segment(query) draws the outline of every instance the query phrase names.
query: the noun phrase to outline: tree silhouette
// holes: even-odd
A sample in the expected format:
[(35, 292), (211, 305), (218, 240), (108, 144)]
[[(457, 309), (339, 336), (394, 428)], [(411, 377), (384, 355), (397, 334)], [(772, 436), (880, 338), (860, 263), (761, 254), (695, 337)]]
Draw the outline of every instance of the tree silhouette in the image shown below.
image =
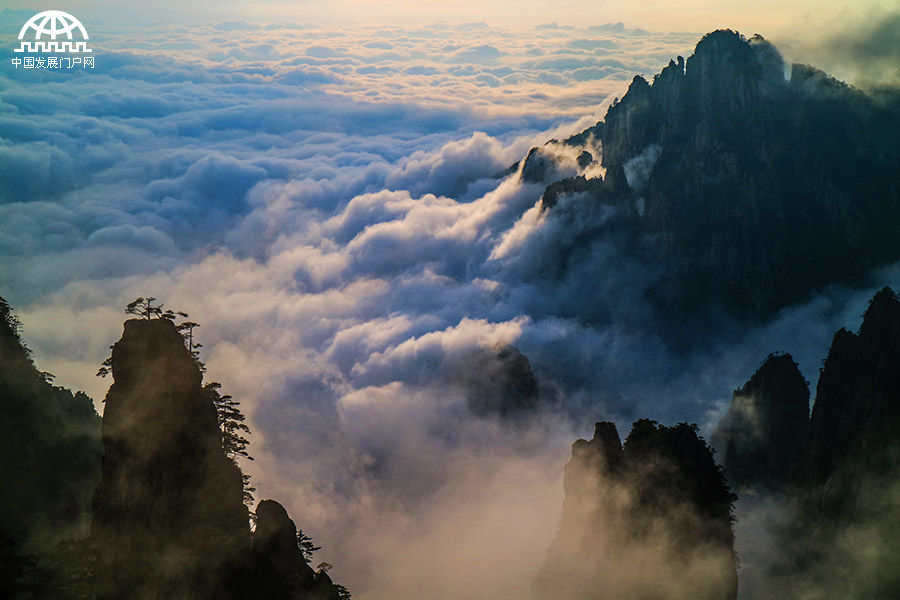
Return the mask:
[[(217, 382), (208, 382), (203, 387), (203, 392), (216, 408), (218, 423), (222, 438), (222, 447), (226, 455), (235, 465), (241, 473), (243, 488), (243, 502), (250, 507), (254, 501), (253, 492), (257, 489), (252, 486), (249, 475), (244, 474), (237, 462), (239, 457), (249, 460), (253, 460), (247, 449), (249, 441), (244, 435), (250, 433), (250, 429), (245, 422), (246, 418), (240, 409), (240, 403), (230, 395), (220, 394), (221, 384)], [(188, 319), (189, 315), (184, 312), (165, 308), (164, 303), (157, 303), (157, 298), (150, 296), (137, 298), (126, 306), (124, 312), (146, 320), (163, 319), (174, 321), (179, 318)], [(201, 325), (196, 322), (186, 320), (174, 325), (184, 339), (185, 345), (201, 373), (206, 373), (206, 366), (199, 358), (199, 350), (203, 345), (195, 341), (194, 330)], [(112, 365), (111, 355), (102, 362), (96, 376), (105, 377), (111, 373)], [(5, 302), (0, 297), (0, 317), (14, 320), (17, 328), (19, 322), (11, 315)]]
[(255, 499), (252, 493), (256, 491), (256, 488), (251, 483), (250, 475), (244, 474), (241, 470), (243, 502), (248, 508), (254, 503)]
[[(142, 319), (149, 320), (156, 318), (174, 320), (180, 317), (185, 319), (189, 317), (187, 313), (170, 309), (165, 309), (162, 303), (156, 304), (156, 297), (139, 297), (126, 305), (124, 313), (136, 316)], [(184, 335), (184, 330), (188, 332), (186, 343), (191, 354), (201, 368), (201, 372), (205, 372), (205, 367), (199, 360), (199, 354), (195, 350), (203, 345), (193, 343), (193, 328), (200, 325), (189, 321), (175, 327)], [(110, 355), (101, 364), (96, 376), (104, 378), (111, 373), (112, 356)]]
[(162, 313), (162, 304), (155, 305), (156, 297), (139, 297), (127, 305), (125, 309), (125, 314), (131, 314), (149, 320), (155, 317), (159, 317)]
[(162, 318), (172, 320), (178, 317), (188, 318), (188, 314), (183, 312), (170, 309), (164, 309), (163, 303), (155, 304), (157, 299), (154, 297), (139, 297), (127, 305), (125, 309), (126, 314), (131, 314), (147, 320), (155, 318)]
[(304, 560), (307, 564), (311, 563), (312, 557), (315, 552), (321, 549), (321, 547), (315, 545), (312, 539), (300, 529), (298, 529), (296, 534), (298, 547), (302, 552)]
[(12, 308), (4, 298), (0, 297), (0, 317), (6, 324), (12, 336), (18, 343), (22, 344), (21, 335), (21, 322), (17, 316), (13, 313)]
[(246, 418), (239, 408), (239, 402), (230, 395), (220, 393), (221, 384), (217, 382), (211, 382), (204, 385), (204, 390), (215, 406), (217, 411), (219, 426), (222, 433), (222, 446), (227, 456), (233, 460), (242, 457), (253, 461), (247, 450), (249, 443), (243, 434), (251, 432), (245, 422)]
[[(206, 367), (199, 358), (199, 350), (203, 345), (194, 341), (194, 329), (200, 326), (200, 324), (192, 321), (186, 321), (177, 325), (176, 328), (184, 338), (186, 347), (202, 372), (206, 372)], [(184, 315), (186, 319), (188, 315)], [(185, 313), (178, 313), (182, 315)]]
[[(104, 378), (112, 372), (112, 355), (110, 354), (101, 364), (96, 376)], [(109, 348), (111, 351), (114, 345), (110, 345)]]
[(209, 382), (203, 386), (203, 391), (216, 407), (219, 428), (222, 435), (222, 447), (226, 455), (240, 470), (243, 484), (243, 502), (248, 506), (252, 505), (254, 501), (252, 493), (256, 489), (251, 484), (249, 475), (244, 474), (237, 462), (239, 456), (253, 461), (247, 449), (249, 442), (243, 434), (249, 434), (250, 430), (245, 422), (246, 418), (239, 407), (239, 402), (230, 395), (220, 393), (221, 384), (217, 382)]
[[(303, 558), (306, 564), (310, 564), (312, 560), (314, 553), (322, 548), (315, 545), (311, 537), (304, 533), (302, 529), (298, 529), (296, 536), (298, 548), (301, 550)], [(351, 594), (347, 588), (342, 585), (336, 583), (332, 583), (334, 595), (341, 600), (350, 600)], [(316, 566), (317, 574), (326, 574), (333, 568), (332, 564), (326, 562), (322, 562)]]

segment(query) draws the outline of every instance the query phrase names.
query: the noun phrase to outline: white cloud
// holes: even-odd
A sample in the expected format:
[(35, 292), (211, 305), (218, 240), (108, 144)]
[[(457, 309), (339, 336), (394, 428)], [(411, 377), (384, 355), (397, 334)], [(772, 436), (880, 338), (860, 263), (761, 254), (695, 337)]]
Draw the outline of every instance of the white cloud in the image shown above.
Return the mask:
[[(620, 93), (635, 72), (650, 74), (695, 42), (693, 35), (643, 33), (616, 27), (513, 31), (491, 27), (347, 28), (273, 26), (264, 30), (277, 44), (260, 43), (260, 28), (250, 21), (192, 28), (98, 33), (97, 71), (77, 78), (0, 70), (4, 93), (0, 170), (0, 293), (19, 309), (41, 369), (57, 372), (60, 383), (102, 396), (107, 383), (92, 376), (120, 329), (121, 307), (136, 296), (152, 294), (203, 323), (199, 333), (210, 376), (243, 401), (255, 432), (253, 474), (261, 495), (279, 497), (304, 529), (334, 552), (335, 574), (361, 598), (392, 598), (413, 588), (454, 590), (458, 597), (518, 597), (516, 587), (539, 562), (559, 505), (559, 475), (573, 433), (565, 418), (572, 412), (588, 430), (594, 418), (696, 420), (707, 426), (730, 393), (771, 350), (794, 351), (809, 377), (833, 330), (845, 322), (862, 297), (839, 291), (786, 313), (765, 329), (741, 334), (740, 343), (685, 356), (665, 345), (643, 294), (659, 274), (652, 262), (629, 251), (636, 242), (619, 223), (622, 213), (573, 194), (562, 196), (551, 215), (538, 212), (545, 183), (521, 183), (517, 175), (492, 178), (536, 145), (580, 131), (600, 119), (609, 95)], [(505, 344), (515, 344), (529, 359), (545, 398), (559, 414), (541, 413), (537, 422), (514, 425), (489, 417), (473, 418), (466, 409), (469, 387), (484, 357)], [(576, 175), (578, 149), (545, 145), (553, 177)], [(442, 545), (453, 526), (463, 536), (457, 551)], [(504, 560), (503, 572), (478, 559), (487, 551)], [(797, 323), (813, 324), (815, 335), (797, 336)]]

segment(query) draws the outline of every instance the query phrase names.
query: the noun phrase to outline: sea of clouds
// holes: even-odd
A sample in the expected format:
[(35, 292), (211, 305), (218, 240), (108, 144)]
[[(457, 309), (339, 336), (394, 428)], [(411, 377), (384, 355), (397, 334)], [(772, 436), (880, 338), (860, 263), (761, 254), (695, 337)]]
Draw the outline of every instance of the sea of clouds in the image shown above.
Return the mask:
[[(0, 294), (16, 307), (39, 367), (55, 374), (60, 385), (88, 391), (99, 403), (110, 381), (92, 376), (121, 332), (122, 306), (137, 296), (153, 295), (197, 320), (209, 377), (242, 402), (253, 429), (253, 463), (246, 464), (261, 497), (278, 498), (336, 566), (333, 575), (361, 598), (518, 598), (527, 589), (557, 524), (562, 492), (561, 475), (571, 441), (590, 432), (596, 419), (616, 420), (624, 432), (633, 418), (697, 422), (708, 435), (727, 406), (731, 394), (773, 350), (791, 351), (813, 382), (835, 329), (857, 326), (870, 291), (830, 290), (759, 329), (726, 331), (701, 348), (675, 349), (656, 331), (654, 310), (642, 299), (659, 270), (630, 256), (612, 228), (562, 269), (560, 248), (571, 246), (586, 223), (599, 228), (615, 218), (592, 209), (549, 215), (538, 210), (545, 183), (522, 183), (517, 174), (495, 177), (537, 145), (581, 131), (599, 119), (636, 73), (651, 75), (677, 55), (689, 55), (697, 33), (654, 33), (612, 25), (502, 29), (480, 23), (403, 28), (233, 21), (193, 26), (142, 27), (86, 21), (95, 51), (94, 70), (54, 73), (11, 68), (15, 34), (32, 12), (7, 10), (0, 13)], [(485, 361), (510, 344), (530, 360), (542, 398), (534, 419), (508, 420), (467, 410)], [(558, 148), (554, 176), (581, 173), (572, 151)]]

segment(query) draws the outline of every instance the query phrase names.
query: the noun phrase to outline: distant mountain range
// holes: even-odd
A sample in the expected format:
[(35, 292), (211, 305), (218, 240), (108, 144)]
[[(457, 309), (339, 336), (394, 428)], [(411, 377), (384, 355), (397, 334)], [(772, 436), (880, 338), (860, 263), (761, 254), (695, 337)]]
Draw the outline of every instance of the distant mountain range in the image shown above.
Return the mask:
[[(709, 311), (721, 311), (742, 322), (761, 322), (827, 284), (859, 284), (873, 268), (900, 259), (900, 95), (885, 93), (873, 98), (807, 65), (786, 66), (777, 49), (758, 35), (748, 39), (728, 29), (704, 35), (690, 58), (673, 60), (650, 82), (636, 75), (623, 98), (613, 103), (602, 122), (570, 138), (530, 150), (519, 175), (523, 180), (549, 182), (543, 197), (543, 210), (584, 213), (579, 204), (599, 204), (620, 209), (617, 227), (650, 242), (634, 248), (647, 262), (663, 266), (665, 272), (649, 293), (655, 303), (673, 322)], [(584, 152), (577, 158), (581, 168), (602, 167), (603, 175), (552, 180), (553, 144), (592, 145), (599, 147), (600, 157)], [(563, 263), (576, 259), (593, 238), (609, 234), (609, 227), (592, 229), (582, 223), (583, 232), (563, 250)], [(577, 196), (577, 201), (561, 203), (566, 196)]]

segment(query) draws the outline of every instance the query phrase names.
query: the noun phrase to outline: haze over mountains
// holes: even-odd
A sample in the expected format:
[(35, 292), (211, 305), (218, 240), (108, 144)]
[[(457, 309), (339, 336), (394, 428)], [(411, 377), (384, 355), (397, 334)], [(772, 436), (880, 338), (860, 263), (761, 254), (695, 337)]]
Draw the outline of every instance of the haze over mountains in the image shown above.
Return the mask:
[[(888, 264), (900, 257), (900, 231), (897, 222), (900, 123), (895, 104), (885, 105), (807, 65), (786, 66), (776, 48), (758, 36), (745, 41), (735, 32), (720, 31), (704, 36), (687, 62), (680, 56), (653, 78), (653, 85), (637, 76), (622, 99), (611, 107), (602, 123), (568, 140), (569, 145), (595, 139), (601, 145), (604, 185), (569, 180), (555, 184), (564, 190), (565, 184), (625, 213), (632, 203), (637, 229), (659, 243), (647, 260), (662, 263), (666, 270), (648, 291), (671, 319), (690, 317), (717, 308), (742, 321), (760, 322), (772, 317), (778, 310), (808, 298), (811, 292), (831, 283), (859, 283), (875, 267)], [(595, 224), (588, 221), (572, 254), (587, 254)], [(560, 204), (563, 195), (556, 191), (547, 207)]]
[[(570, 440), (598, 420), (616, 420), (622, 432), (635, 419), (650, 417), (682, 432), (675, 423), (696, 421), (709, 433), (722, 414), (727, 396), (774, 350), (789, 350), (811, 380), (836, 328), (856, 329), (872, 288), (895, 280), (898, 143), (897, 111), (890, 94), (871, 99), (804, 66), (786, 70), (769, 44), (722, 30), (705, 37), (686, 61), (675, 60), (651, 83), (638, 78), (601, 124), (558, 131), (557, 142), (518, 140), (511, 146), (481, 133), (449, 142), (438, 151), (409, 154), (401, 164), (296, 181), (290, 160), (214, 154), (180, 164), (162, 161), (171, 169), (142, 189), (135, 222), (90, 230), (88, 246), (72, 241), (73, 256), (107, 257), (111, 271), (81, 264), (82, 276), (30, 312), (31, 322), (71, 314), (60, 330), (61, 348), (75, 348), (85, 334), (102, 353), (115, 336), (99, 335), (121, 319), (104, 307), (135, 290), (151, 289), (203, 316), (210, 368), (247, 402), (255, 430), (261, 434), (259, 479), (301, 524), (313, 523), (362, 597), (393, 598), (418, 590), (475, 598), (489, 588), (516, 596), (543, 563), (555, 526), (562, 500), (561, 469)], [(281, 125), (251, 103), (227, 114), (252, 119), (231, 121), (212, 109), (199, 129), (183, 115), (144, 116), (161, 135), (227, 136), (224, 148), (238, 144), (242, 131), (269, 128), (251, 143), (268, 147)], [(64, 192), (59, 207), (37, 203), (33, 209), (79, 213), (79, 199), (95, 192), (108, 172), (82, 189)], [(84, 122), (127, 128), (125, 120), (95, 117)], [(371, 163), (365, 149), (342, 161)], [(180, 264), (182, 237), (195, 255)], [(203, 213), (223, 196), (228, 211)], [(19, 202), (8, 214), (27, 214), (29, 202)], [(117, 255), (138, 239), (141, 253)], [(39, 337), (54, 340), (53, 328), (45, 325)]]

